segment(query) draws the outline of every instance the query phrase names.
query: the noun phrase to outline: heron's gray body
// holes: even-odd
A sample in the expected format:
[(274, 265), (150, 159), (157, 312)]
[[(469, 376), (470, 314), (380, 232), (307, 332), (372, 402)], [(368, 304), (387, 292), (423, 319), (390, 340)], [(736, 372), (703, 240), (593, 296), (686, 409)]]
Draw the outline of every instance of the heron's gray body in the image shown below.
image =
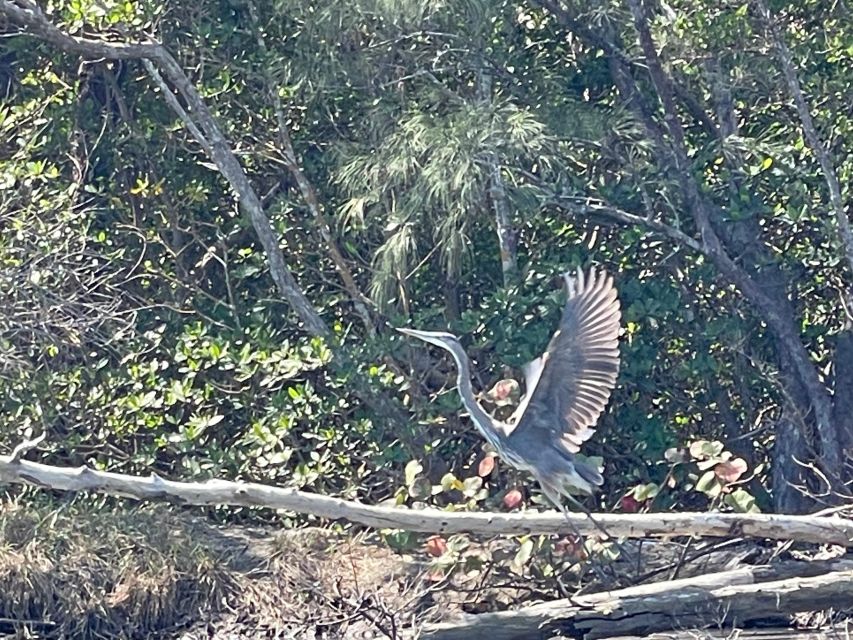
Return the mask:
[(532, 473), (549, 499), (563, 510), (560, 495), (591, 494), (604, 482), (601, 473), (592, 464), (576, 457), (581, 445), (594, 434), (593, 428), (606, 405), (616, 381), (619, 365), (618, 340), (620, 317), (619, 305), (612, 278), (603, 273), (597, 276), (592, 269), (587, 277), (579, 270), (576, 278), (564, 273), (568, 296), (559, 327), (543, 354), (525, 367), (526, 395), (508, 422), (495, 421), (476, 401), (470, 379), (470, 362), (457, 339), (449, 333), (399, 329), (403, 332), (443, 348), (451, 353), (458, 367), (458, 388), (464, 404), (477, 428), (503, 458), (513, 466)]

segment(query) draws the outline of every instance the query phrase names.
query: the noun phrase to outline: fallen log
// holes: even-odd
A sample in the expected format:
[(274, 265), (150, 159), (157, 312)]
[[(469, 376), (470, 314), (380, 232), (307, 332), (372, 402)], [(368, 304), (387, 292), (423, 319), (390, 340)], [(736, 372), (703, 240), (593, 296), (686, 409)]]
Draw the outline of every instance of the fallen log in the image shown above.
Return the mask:
[(632, 635), (644, 635), (655, 632), (706, 627), (739, 626), (758, 620), (783, 619), (796, 612), (853, 607), (853, 560), (842, 559), (824, 562), (792, 562), (760, 567), (748, 567), (690, 578), (661, 582), (547, 602), (507, 611), (463, 616), (456, 620), (425, 626), (419, 637), (431, 640), (509, 640), (515, 638), (551, 638), (557, 633), (586, 640)]
[(774, 640), (839, 640), (849, 638), (852, 630), (853, 626), (842, 621), (835, 625), (823, 627), (819, 629), (800, 629), (785, 627), (742, 629), (737, 629), (735, 633), (732, 629), (705, 629), (701, 631), (690, 629), (663, 632), (641, 636), (620, 636), (611, 638), (607, 640), (700, 640)]
[(450, 534), (454, 533), (499, 534), (566, 534), (578, 531), (584, 534), (600, 535), (599, 525), (615, 537), (634, 538), (694, 536), (760, 538), (853, 546), (853, 521), (836, 515), (824, 517), (763, 514), (707, 513), (593, 514), (595, 524), (585, 514), (570, 514), (568, 518), (559, 512), (493, 513), (451, 512), (428, 508), (420, 509), (366, 505), (356, 502), (256, 483), (212, 479), (202, 482), (186, 482), (167, 480), (156, 474), (144, 477), (96, 470), (86, 467), (59, 467), (24, 460), (20, 457), (33, 443), (24, 443), (8, 456), (0, 456), (0, 482), (32, 485), (48, 489), (68, 491), (88, 491), (140, 500), (164, 501), (185, 505), (222, 505), (260, 507), (310, 514), (329, 519), (344, 519), (376, 528)]

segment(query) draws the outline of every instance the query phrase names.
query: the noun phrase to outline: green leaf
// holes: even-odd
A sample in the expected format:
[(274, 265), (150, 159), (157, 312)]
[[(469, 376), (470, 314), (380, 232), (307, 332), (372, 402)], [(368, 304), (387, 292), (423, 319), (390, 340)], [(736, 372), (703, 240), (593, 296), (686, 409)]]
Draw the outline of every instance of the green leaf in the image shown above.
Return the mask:
[(410, 487), (414, 482), (416, 478), (421, 472), (423, 468), (420, 462), (416, 460), (411, 460), (406, 466), (404, 472), (405, 484)]
[(428, 479), (422, 476), (414, 479), (414, 481), (408, 485), (409, 495), (415, 499), (422, 499), (431, 495), (432, 491), (432, 486)]
[(444, 491), (449, 491), (456, 488), (459, 483), (454, 474), (448, 472), (442, 476), (440, 483), (441, 487)]
[(724, 446), (721, 442), (715, 441), (700, 440), (692, 443), (689, 447), (690, 455), (696, 460), (701, 460), (718, 456), (722, 453)]
[(658, 495), (660, 488), (656, 483), (649, 483), (645, 484), (641, 484), (636, 486), (632, 491), (634, 497), (637, 502), (642, 502)]
[(465, 479), (463, 483), (463, 495), (469, 498), (474, 497), (483, 485), (483, 479), (478, 476), (474, 476)]
[(733, 508), (736, 512), (743, 513), (758, 513), (761, 512), (755, 502), (755, 498), (745, 490), (740, 487), (723, 497), (724, 503)]
[(528, 537), (523, 541), (510, 564), (510, 569), (517, 574), (523, 574), (524, 568), (529, 561), (532, 555), (534, 547), (534, 543), (532, 539)]
[(719, 494), (720, 486), (717, 480), (716, 475), (712, 469), (704, 473), (699, 479), (696, 484), (696, 489), (701, 492), (711, 496)]

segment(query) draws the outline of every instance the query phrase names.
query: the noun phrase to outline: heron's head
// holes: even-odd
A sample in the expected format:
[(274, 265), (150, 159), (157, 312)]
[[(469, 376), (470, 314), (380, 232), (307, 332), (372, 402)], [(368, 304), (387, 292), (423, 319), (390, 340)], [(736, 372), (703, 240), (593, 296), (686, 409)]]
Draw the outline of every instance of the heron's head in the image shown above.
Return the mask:
[(458, 338), (447, 332), (424, 331), (405, 328), (396, 329), (403, 334), (415, 337), (426, 342), (442, 348), (449, 351), (453, 352), (455, 347), (459, 346)]

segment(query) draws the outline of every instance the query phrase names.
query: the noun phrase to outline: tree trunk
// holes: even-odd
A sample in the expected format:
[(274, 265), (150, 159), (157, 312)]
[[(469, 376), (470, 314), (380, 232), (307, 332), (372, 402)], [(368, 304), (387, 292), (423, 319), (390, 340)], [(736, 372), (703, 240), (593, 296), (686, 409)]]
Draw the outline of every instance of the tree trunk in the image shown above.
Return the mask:
[(780, 513), (806, 513), (815, 502), (806, 496), (807, 482), (805, 460), (802, 453), (807, 447), (801, 429), (786, 409), (776, 423), (774, 431), (774, 441), (772, 451), (772, 491), (774, 511)]
[(453, 325), (461, 319), (461, 307), (459, 297), (459, 289), (456, 282), (445, 278), (443, 285), (444, 297), (445, 301), (444, 306), (444, 311), (445, 319), (449, 325)]
[[(517, 274), (517, 233), (513, 227), (509, 201), (501, 170), (500, 160), (495, 150), (491, 149), (486, 153), (486, 162), (488, 170), (488, 192), (494, 215), (504, 285), (507, 286), (515, 281)], [(492, 78), (486, 69), (484, 60), (478, 76), (477, 94), (481, 103), (487, 105), (492, 104)]]
[(853, 451), (853, 328), (846, 328), (838, 337), (834, 361), (834, 392), (833, 415), (840, 432), (843, 447), (848, 454), (844, 457), (849, 460)]
[[(794, 406), (786, 407), (776, 426), (772, 455), (773, 459), (772, 490), (774, 509), (784, 513), (801, 513), (807, 510), (810, 502), (803, 492), (806, 483), (804, 463), (815, 456), (803, 434), (803, 423), (792, 418), (797, 414), (806, 415), (809, 409), (808, 398), (793, 370), (786, 349), (780, 344), (777, 348), (777, 365), (785, 379), (784, 386), (789, 392), (783, 403)], [(710, 221), (730, 255), (738, 256), (738, 264), (747, 271), (768, 298), (793, 318), (794, 312), (787, 298), (788, 284), (776, 258), (768, 250), (762, 239), (762, 230), (756, 217), (751, 215), (733, 220), (717, 215)], [(713, 56), (705, 65), (719, 123), (720, 146), (726, 146), (728, 137), (739, 134), (727, 69)], [(732, 151), (726, 156), (734, 158), (734, 166), (730, 167), (729, 191), (732, 198), (739, 198), (743, 184), (741, 178), (744, 161), (739, 151)]]
[(717, 208), (702, 192), (694, 176), (688, 150), (685, 132), (680, 122), (672, 88), (672, 81), (664, 70), (651, 35), (648, 17), (640, 0), (627, 0), (652, 81), (663, 109), (665, 125), (671, 142), (667, 147), (674, 163), (674, 174), (702, 241), (704, 252), (709, 256), (725, 278), (734, 284), (761, 315), (792, 366), (790, 373), (798, 378), (798, 385), (805, 393), (808, 402), (801, 405), (810, 409), (805, 414), (813, 414), (820, 447), (819, 463), (834, 490), (839, 487), (842, 474), (842, 461), (837, 428), (832, 420), (832, 408), (831, 399), (803, 342), (792, 309), (780, 299), (767, 294), (764, 287), (735, 261), (714, 229), (714, 221), (718, 215)]

